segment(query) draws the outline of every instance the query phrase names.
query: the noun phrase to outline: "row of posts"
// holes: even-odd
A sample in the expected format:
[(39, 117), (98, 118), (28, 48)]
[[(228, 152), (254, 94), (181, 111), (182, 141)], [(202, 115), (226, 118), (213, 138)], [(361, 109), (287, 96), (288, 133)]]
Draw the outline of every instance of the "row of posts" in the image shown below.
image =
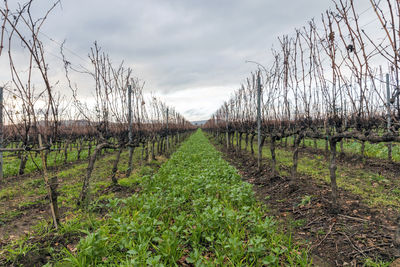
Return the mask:
[[(128, 86), (128, 131), (129, 151), (129, 157), (128, 176), (129, 176), (132, 170), (133, 160), (132, 161), (134, 148), (133, 145), (133, 136), (132, 107), (132, 86), (130, 83)], [(169, 126), (168, 121), (169, 123), (169, 109), (167, 106), (166, 113), (166, 128), (167, 132), (166, 139), (166, 146), (168, 152), (169, 150), (169, 135), (168, 137)]]
[[(261, 75), (260, 71), (258, 71), (257, 78), (257, 135), (258, 153), (257, 162), (259, 171), (261, 168), (262, 153), (261, 144), (261, 92), (262, 88), (261, 81)], [(226, 115), (226, 119), (225, 117), (226, 123), (226, 143), (227, 149), (229, 146), (229, 137), (228, 116), (228, 110), (227, 108)]]
[[(261, 79), (260, 71), (258, 71), (257, 76), (257, 134), (258, 154), (257, 161), (258, 169), (261, 170), (262, 151), (261, 144), (262, 140), (261, 137), (261, 94), (262, 90)], [(387, 132), (390, 132), (391, 124), (391, 105), (390, 78), (389, 74), (386, 74), (386, 91), (387, 101), (386, 105), (387, 111)], [(229, 147), (229, 138), (228, 115), (228, 109), (226, 115), (226, 146)], [(390, 141), (388, 144), (388, 160), (391, 161), (392, 159), (392, 144)]]
[[(258, 152), (258, 168), (262, 167), (261, 166), (262, 153), (261, 144), (261, 93), (262, 87), (261, 82), (260, 71), (258, 71), (257, 78), (257, 130)], [(128, 84), (128, 121), (129, 132), (128, 134), (129, 142), (131, 145), (133, 141), (132, 116), (132, 86)], [(390, 91), (390, 79), (389, 74), (386, 74), (386, 91), (387, 101), (386, 105), (387, 109), (387, 131), (390, 132), (391, 124), (391, 105), (390, 100), (391, 96)], [(3, 148), (3, 87), (0, 87), (0, 149)], [(166, 127), (167, 133), (166, 140), (167, 150), (169, 150), (168, 124), (169, 118), (169, 110), (167, 107), (166, 114)], [(4, 152), (0, 151), (0, 179), (3, 179), (3, 153)], [(226, 117), (227, 125), (226, 123), (227, 131), (226, 136), (227, 146), (229, 146), (228, 127), (228, 112), (227, 110)], [(388, 157), (391, 161), (392, 144), (390, 142), (388, 145)], [(130, 158), (133, 153), (133, 148), (130, 144), (129, 149)], [(130, 171), (133, 166), (129, 166)]]
[[(129, 157), (133, 157), (133, 152), (134, 150), (132, 145), (133, 141), (132, 114), (132, 85), (128, 85), (128, 124), (129, 130), (128, 134), (129, 144)], [(3, 145), (3, 137), (4, 139), (3, 129), (4, 125), (3, 121), (3, 87), (0, 87), (0, 149), (4, 148)], [(166, 142), (167, 152), (169, 149), (169, 138), (168, 134), (169, 128), (169, 110), (167, 107), (166, 114), (166, 129), (167, 131)], [(0, 181), (2, 181), (4, 176), (3, 171), (3, 164), (4, 166), (3, 159), (3, 151), (0, 151)], [(132, 170), (132, 160), (130, 160), (130, 166), (128, 166), (128, 172)]]

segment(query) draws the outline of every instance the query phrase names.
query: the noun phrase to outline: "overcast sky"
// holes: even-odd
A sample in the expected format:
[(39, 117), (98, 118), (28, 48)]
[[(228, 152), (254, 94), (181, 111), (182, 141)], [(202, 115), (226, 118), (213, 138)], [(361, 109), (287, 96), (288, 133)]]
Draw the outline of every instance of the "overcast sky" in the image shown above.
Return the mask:
[[(48, 19), (43, 31), (48, 36), (52, 37), (56, 42), (50, 41), (43, 35), (43, 40), (51, 49), (48, 58), (51, 64), (56, 65), (61, 63), (56, 56), (59, 50), (57, 42), (66, 41), (69, 59), (75, 65), (90, 66), (86, 56), (95, 39), (116, 63), (124, 59), (125, 65), (133, 68), (135, 76), (146, 82), (146, 90), (162, 97), (169, 105), (173, 106), (189, 120), (206, 120), (240, 85), (250, 72), (256, 68), (245, 60), (252, 60), (268, 65), (271, 60), (270, 51), (278, 37), (284, 34), (293, 34), (295, 28), (306, 25), (307, 21), (314, 17), (318, 20), (321, 13), (331, 6), (331, 0), (143, 0), (64, 0)], [(42, 11), (49, 7), (52, 1), (37, 0), (37, 12)], [(90, 96), (91, 88), (81, 88), (83, 95)], [(369, 1), (359, 0), (361, 5), (367, 6)]]

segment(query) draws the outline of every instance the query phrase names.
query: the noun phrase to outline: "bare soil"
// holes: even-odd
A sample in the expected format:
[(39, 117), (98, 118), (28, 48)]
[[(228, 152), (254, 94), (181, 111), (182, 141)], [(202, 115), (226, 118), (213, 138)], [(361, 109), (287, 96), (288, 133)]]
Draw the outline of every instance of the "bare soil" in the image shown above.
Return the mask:
[[(392, 244), (396, 227), (395, 221), (399, 216), (398, 212), (390, 208), (385, 207), (379, 208), (372, 208), (366, 205), (360, 197), (343, 189), (339, 189), (339, 197), (341, 209), (339, 214), (333, 214), (331, 208), (331, 192), (329, 184), (301, 175), (293, 180), (288, 177), (272, 176), (269, 161), (264, 159), (262, 171), (258, 171), (256, 159), (250, 153), (242, 151), (238, 153), (231, 150), (226, 150), (222, 145), (213, 144), (222, 152), (226, 160), (236, 167), (244, 180), (254, 185), (253, 189), (259, 200), (267, 204), (275, 215), (283, 222), (284, 227), (294, 232), (295, 239), (305, 242), (316, 266), (362, 266), (366, 259), (390, 261), (400, 256), (399, 250)], [(387, 165), (368, 164), (371, 168), (378, 169), (383, 172), (387, 170)], [(349, 158), (342, 158), (339, 162), (348, 162)], [(309, 196), (311, 201), (305, 201)], [(398, 167), (393, 165), (394, 171)], [(309, 149), (310, 154), (314, 152)]]

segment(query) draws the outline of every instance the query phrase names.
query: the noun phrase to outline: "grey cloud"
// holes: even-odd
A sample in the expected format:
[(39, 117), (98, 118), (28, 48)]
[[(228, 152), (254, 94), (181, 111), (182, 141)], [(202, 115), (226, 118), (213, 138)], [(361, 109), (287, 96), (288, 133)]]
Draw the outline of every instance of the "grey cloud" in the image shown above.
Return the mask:
[(203, 111), (202, 113), (201, 110), (197, 109), (190, 109), (185, 111), (184, 112), (184, 113), (189, 115), (192, 116), (199, 116), (203, 115)]
[[(255, 65), (246, 64), (244, 60), (255, 60), (266, 64), (270, 59), (270, 49), (276, 42), (276, 38), (283, 34), (293, 34), (294, 28), (304, 26), (309, 19), (314, 17), (319, 18), (321, 13), (333, 3), (329, 0), (204, 0), (136, 0), (132, 1), (124, 0), (107, 1), (103, 0), (64, 0), (62, 9), (58, 8), (51, 16), (44, 30), (49, 35), (59, 40), (68, 39), (67, 45), (83, 57), (87, 55), (89, 48), (96, 39), (115, 61), (125, 60), (126, 64), (133, 67), (136, 75), (145, 80), (150, 90), (164, 94), (196, 88), (204, 88), (214, 86), (225, 86), (237, 84), (236, 89)], [(195, 109), (200, 106), (187, 108), (181, 111), (188, 116), (197, 115)], [(79, 58), (73, 57), (77, 64), (83, 64)], [(360, 1), (361, 6), (368, 5), (367, 0)], [(40, 1), (40, 5), (43, 9), (48, 5)], [(201, 101), (206, 101), (207, 93)], [(211, 114), (202, 112), (205, 117)]]

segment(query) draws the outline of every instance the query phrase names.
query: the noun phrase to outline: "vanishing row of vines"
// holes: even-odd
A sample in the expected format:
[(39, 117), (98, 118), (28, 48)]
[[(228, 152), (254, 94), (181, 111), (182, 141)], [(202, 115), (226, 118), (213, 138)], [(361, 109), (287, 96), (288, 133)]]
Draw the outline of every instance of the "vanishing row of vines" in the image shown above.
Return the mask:
[(322, 14), (320, 21), (311, 20), (304, 27), (296, 29), (294, 35), (285, 35), (279, 38), (279, 47), (272, 50), (273, 62), (267, 67), (255, 62), (259, 67), (221, 108), (212, 117), (204, 127), (226, 142), (227, 146), (233, 147), (235, 136), (238, 151), (244, 138), (246, 150), (250, 141), (252, 152), (254, 139), (258, 135), (259, 164), (261, 157), (261, 147), (268, 141), (272, 158), (272, 169), (276, 175), (276, 157), (275, 151), (277, 141), (290, 137), (294, 139), (293, 160), (291, 175), (293, 180), (298, 179), (297, 170), (299, 146), (305, 138), (325, 140), (326, 150), (330, 157), (329, 167), (332, 193), (332, 211), (338, 212), (339, 208), (336, 178), (337, 160), (337, 148), (345, 140), (358, 140), (364, 146), (366, 142), (388, 144), (388, 160), (392, 159), (392, 145), (399, 141), (400, 115), (399, 94), (400, 2), (388, 0), (382, 1), (370, 0), (370, 7), (363, 11), (356, 5), (360, 3), (353, 0), (333, 0), (333, 7)]
[[(89, 185), (96, 160), (104, 150), (116, 150), (111, 179), (113, 183), (117, 183), (116, 174), (123, 149), (129, 149), (129, 161), (126, 176), (131, 175), (134, 149), (141, 146), (150, 160), (155, 158), (156, 154), (168, 154), (169, 146), (181, 141), (194, 128), (183, 116), (154, 96), (146, 97), (144, 93), (144, 83), (134, 76), (131, 68), (125, 67), (123, 62), (117, 65), (113, 64), (112, 60), (95, 42), (88, 55), (90, 66), (78, 68), (67, 59), (65, 43), (60, 46), (59, 64), (63, 70), (63, 81), (53, 80), (52, 69), (53, 65), (49, 63), (45, 44), (41, 39), (43, 26), (51, 13), (61, 2), (57, 1), (40, 17), (34, 16), (35, 1), (31, 0), (19, 5), (6, 0), (0, 5), (1, 25), (0, 53), (1, 59), (8, 56), (10, 75), (10, 81), (1, 88), (0, 100), (2, 105), (0, 134), (1, 182), (6, 179), (3, 175), (3, 166), (9, 158), (20, 159), (18, 175), (24, 175), (27, 161), (32, 161), (43, 175), (48, 194), (53, 222), (56, 229), (59, 223), (59, 217), (57, 197), (58, 176), (48, 177), (49, 159), (52, 154), (64, 156), (63, 164), (67, 164), (68, 152), (73, 149), (77, 151), (77, 160), (81, 159), (81, 152), (86, 150), (88, 163), (86, 173), (82, 178), (82, 189), (76, 204), (81, 207), (88, 205)], [(85, 96), (78, 83), (92, 84), (91, 95)], [(73, 80), (78, 74), (82, 77), (77, 81)], [(58, 167), (54, 161), (53, 167)]]

